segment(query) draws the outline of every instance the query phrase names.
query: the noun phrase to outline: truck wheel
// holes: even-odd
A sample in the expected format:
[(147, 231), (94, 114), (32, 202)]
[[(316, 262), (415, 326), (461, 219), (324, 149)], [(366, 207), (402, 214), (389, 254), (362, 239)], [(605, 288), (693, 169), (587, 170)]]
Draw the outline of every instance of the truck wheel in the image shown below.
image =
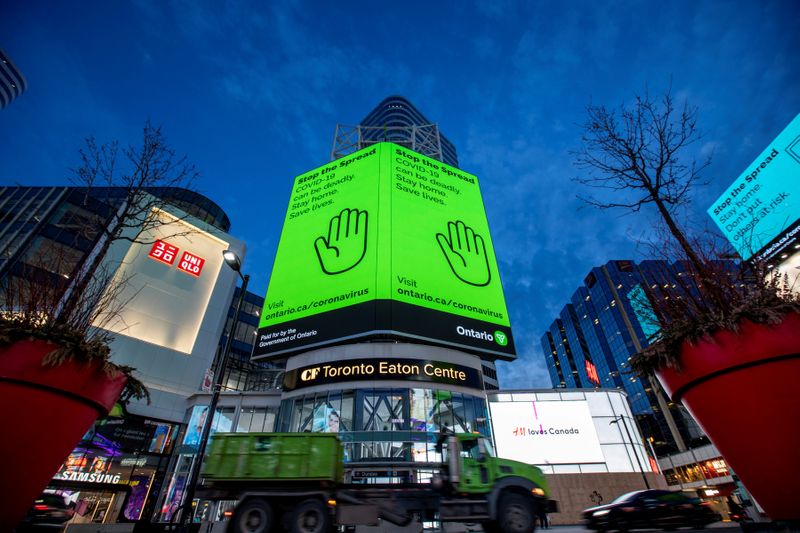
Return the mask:
[(331, 523), (331, 518), (328, 509), (322, 501), (315, 499), (309, 499), (301, 502), (292, 512), (289, 529), (290, 533), (324, 533), (329, 530)]
[(535, 504), (530, 499), (518, 494), (506, 494), (502, 499), (499, 506), (498, 519), (500, 530), (504, 533), (530, 533), (535, 531), (536, 521)]
[(265, 533), (269, 532), (272, 526), (274, 517), (272, 508), (268, 502), (260, 498), (253, 498), (247, 500), (236, 509), (231, 522), (230, 533)]

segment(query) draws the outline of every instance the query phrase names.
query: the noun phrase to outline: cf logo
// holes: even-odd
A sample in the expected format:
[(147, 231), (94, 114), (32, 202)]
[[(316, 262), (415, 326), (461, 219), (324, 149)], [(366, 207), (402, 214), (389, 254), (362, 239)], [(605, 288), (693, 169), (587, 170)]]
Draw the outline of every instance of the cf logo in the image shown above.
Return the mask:
[(320, 371), (319, 367), (307, 369), (302, 371), (300, 376), (302, 381), (309, 381), (315, 379)]

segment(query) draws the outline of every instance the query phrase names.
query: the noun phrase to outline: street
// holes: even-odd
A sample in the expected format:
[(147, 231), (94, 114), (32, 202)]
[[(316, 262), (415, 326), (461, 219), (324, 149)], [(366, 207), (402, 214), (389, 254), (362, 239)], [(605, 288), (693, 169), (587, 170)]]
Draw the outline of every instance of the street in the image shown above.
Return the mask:
[[(680, 529), (679, 531), (683, 533), (693, 533), (708, 532), (709, 530), (718, 531), (740, 531), (741, 529), (738, 523), (732, 522), (718, 522), (708, 526), (706, 529)], [(554, 533), (588, 533), (591, 531), (580, 525), (573, 525), (571, 526), (551, 526), (550, 528), (543, 530), (539, 527), (536, 531), (546, 531)], [(649, 529), (647, 530), (635, 530), (644, 532), (665, 531), (661, 529)]]

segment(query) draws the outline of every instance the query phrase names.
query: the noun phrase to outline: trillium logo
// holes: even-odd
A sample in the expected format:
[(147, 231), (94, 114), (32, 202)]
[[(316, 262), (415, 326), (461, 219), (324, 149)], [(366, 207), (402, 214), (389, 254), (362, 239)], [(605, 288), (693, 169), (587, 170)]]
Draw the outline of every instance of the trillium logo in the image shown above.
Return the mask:
[(462, 326), (457, 326), (456, 330), (459, 335), (465, 336), (497, 343), (500, 346), (506, 346), (508, 343), (508, 337), (504, 332), (497, 330), (493, 334), (485, 331), (481, 331), (465, 328)]
[(499, 330), (494, 332), (494, 339), (497, 344), (501, 346), (506, 346), (508, 343), (508, 338), (506, 334)]

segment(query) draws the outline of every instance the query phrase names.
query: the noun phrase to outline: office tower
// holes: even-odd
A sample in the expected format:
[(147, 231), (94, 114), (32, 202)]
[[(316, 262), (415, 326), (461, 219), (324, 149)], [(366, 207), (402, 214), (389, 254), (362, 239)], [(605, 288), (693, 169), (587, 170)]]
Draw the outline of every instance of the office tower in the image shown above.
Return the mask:
[[(497, 387), (494, 359), (514, 360), (516, 352), (477, 177), (456, 168), (456, 149), (425, 116), (403, 97), (390, 97), (381, 102), (360, 124), (349, 129), (338, 125), (331, 162), (296, 177), (273, 269), (254, 351), (254, 362), (286, 362), (276, 430), (291, 432), (338, 432), (344, 444), (347, 475), (352, 482), (385, 483), (430, 479), (431, 465), (440, 459), (434, 443), (442, 431), (491, 433), (485, 390)], [(467, 268), (457, 260), (469, 240), (476, 260)]]
[(331, 161), (378, 142), (392, 142), (452, 166), (458, 167), (458, 159), (455, 146), (441, 133), (437, 124), (430, 121), (407, 99), (401, 96), (389, 96), (376, 106), (359, 124), (354, 126), (338, 124), (336, 128), (331, 156)]
[[(355, 126), (337, 124), (331, 156), (333, 160), (378, 142), (390, 141), (452, 166), (458, 167), (458, 160), (456, 148), (450, 140), (441, 133), (437, 124), (430, 121), (404, 96), (393, 95), (384, 99)], [(494, 390), (499, 388), (495, 361), (483, 360), (482, 367), (485, 389)]]
[[(222, 391), (264, 391), (280, 388), (284, 370), (284, 365), (280, 364), (251, 361), (251, 357), (260, 315), (264, 304), (264, 297), (248, 291), (245, 295), (235, 328), (234, 337), (224, 371), (222, 386)], [(237, 287), (232, 298), (223, 335), (220, 340), (218, 350), (218, 356), (224, 348), (231, 331), (236, 304), (239, 298), (241, 287)]]
[(640, 284), (662, 283), (665, 270), (680, 275), (681, 263), (670, 264), (663, 261), (644, 261), (638, 264), (628, 260), (616, 260), (592, 269), (559, 314), (541, 338), (541, 343), (552, 382), (555, 387), (574, 388), (621, 388), (626, 391), (634, 414), (645, 438), (650, 440), (659, 455), (681, 451), (693, 446), (707, 443), (707, 439), (691, 416), (679, 405), (671, 403), (654, 378), (641, 378), (630, 370), (629, 358), (648, 345), (647, 336), (635, 314), (628, 293)]
[(0, 109), (8, 106), (10, 102), (21, 95), (27, 88), (27, 81), (20, 71), (2, 49), (0, 49)]

